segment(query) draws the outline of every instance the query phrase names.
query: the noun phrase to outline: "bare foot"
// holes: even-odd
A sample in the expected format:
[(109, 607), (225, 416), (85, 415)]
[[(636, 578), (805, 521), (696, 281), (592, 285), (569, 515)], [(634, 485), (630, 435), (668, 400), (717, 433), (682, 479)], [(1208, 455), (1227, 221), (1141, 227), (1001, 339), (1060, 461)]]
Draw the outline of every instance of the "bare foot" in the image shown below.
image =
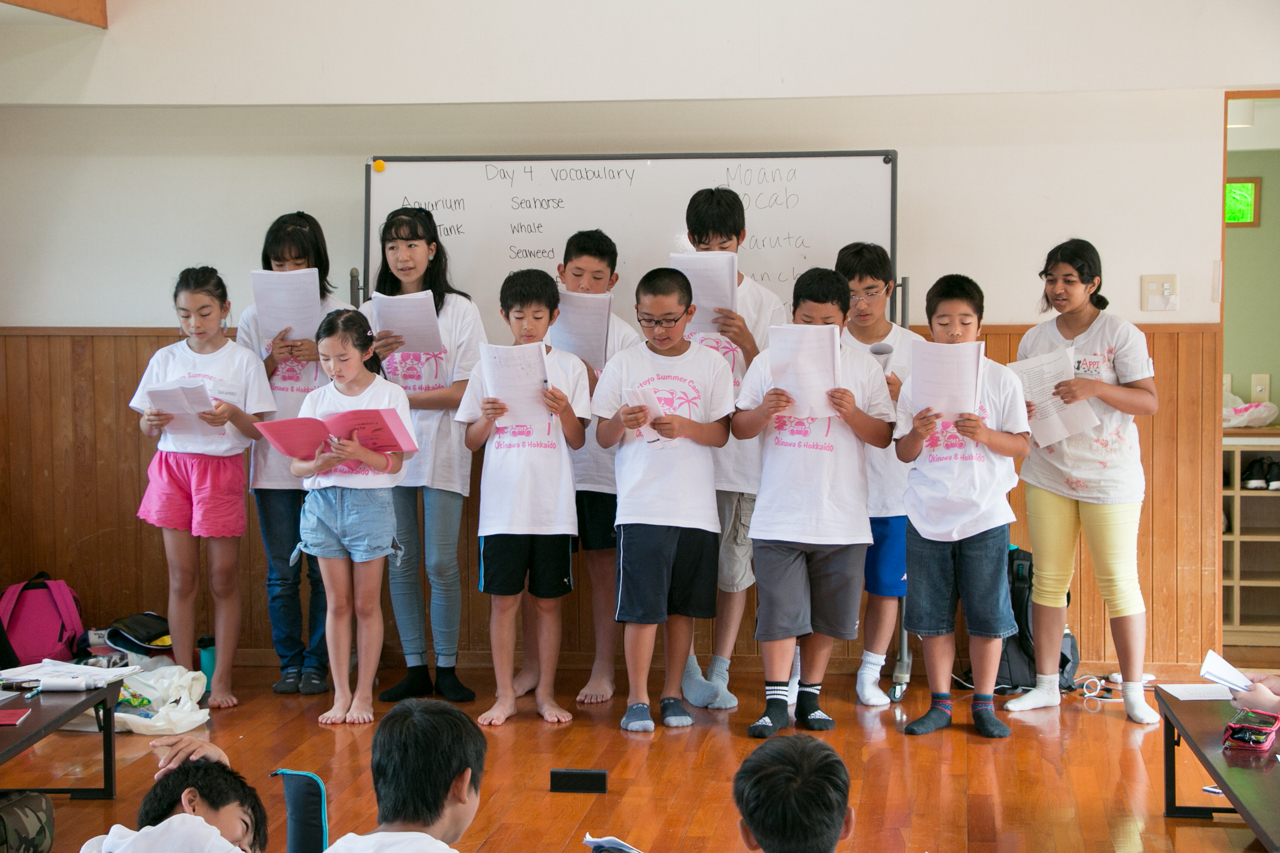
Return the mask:
[(550, 723), (565, 723), (572, 720), (572, 715), (567, 711), (559, 706), (552, 698), (545, 700), (539, 698), (537, 701), (537, 710), (544, 720)]
[(577, 702), (585, 704), (591, 704), (607, 702), (611, 699), (614, 692), (615, 686), (612, 668), (606, 673), (598, 674), (593, 670), (590, 679), (577, 696)]
[(478, 719), (478, 723), (483, 726), (499, 726), (516, 713), (514, 697), (507, 699), (499, 698), (490, 710), (481, 715)]
[(230, 682), (229, 677), (225, 683), (219, 679), (215, 679), (210, 688), (210, 694), (207, 705), (211, 708), (228, 708), (236, 706), (238, 702), (237, 698), (231, 693)]
[(535, 689), (540, 679), (540, 675), (537, 666), (530, 667), (525, 665), (515, 677), (513, 682), (515, 698), (522, 697)]
[(349, 711), (345, 714), (345, 722), (349, 724), (360, 724), (373, 722), (375, 718), (371, 699), (361, 699), (352, 701)]
[(349, 695), (336, 695), (334, 704), (330, 710), (320, 716), (319, 722), (326, 725), (339, 724), (346, 722), (347, 713), (351, 706), (353, 698)]

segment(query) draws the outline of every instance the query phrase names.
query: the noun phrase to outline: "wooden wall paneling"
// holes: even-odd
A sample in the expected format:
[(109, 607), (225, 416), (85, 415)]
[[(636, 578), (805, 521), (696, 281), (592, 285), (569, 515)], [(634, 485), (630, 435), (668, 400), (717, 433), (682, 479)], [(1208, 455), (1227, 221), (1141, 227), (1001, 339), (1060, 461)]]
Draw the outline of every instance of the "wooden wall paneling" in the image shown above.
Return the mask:
[(118, 461), (115, 486), (116, 498), (111, 509), (117, 520), (119, 533), (115, 547), (107, 557), (112, 565), (110, 573), (128, 579), (119, 586), (114, 610), (105, 617), (112, 620), (142, 610), (135, 605), (143, 599), (146, 590), (144, 578), (137, 571), (141, 532), (138, 524), (131, 522), (130, 513), (136, 514), (143, 492), (140, 476), (143, 472), (141, 448), (135, 438), (139, 432), (137, 415), (127, 405), (135, 390), (141, 375), (137, 359), (137, 339), (120, 338), (115, 340), (112, 365), (103, 365), (103, 370), (111, 369), (114, 377), (113, 401), (118, 420), (114, 448)]
[[(152, 605), (167, 608), (167, 563), (164, 556), (161, 532), (153, 526), (139, 520), (137, 524), (137, 570), (139, 577), (140, 600), (147, 605), (138, 610), (155, 609)], [(122, 508), (122, 512), (131, 510), (136, 518), (136, 513), (147, 484), (147, 469), (155, 450), (157, 440), (143, 435), (135, 420), (131, 443), (139, 457), (139, 468), (134, 474), (133, 492), (138, 496), (138, 503)], [(159, 349), (172, 341), (152, 335), (137, 338), (134, 353), (135, 388), (151, 356)], [(129, 614), (118, 614), (111, 619)]]
[(1152, 613), (1161, 614), (1161, 618), (1151, 619), (1149, 627), (1153, 641), (1152, 660), (1177, 661), (1177, 623), (1178, 605), (1176, 577), (1176, 496), (1178, 485), (1178, 472), (1176, 466), (1176, 449), (1179, 402), (1177, 394), (1177, 349), (1176, 334), (1148, 334), (1148, 345), (1157, 366), (1155, 379), (1160, 407), (1152, 419), (1150, 442), (1152, 452), (1146, 501), (1149, 505), (1152, 524), (1152, 599), (1148, 606)]
[(100, 579), (100, 594), (109, 618), (134, 599), (136, 575), (123, 569), (118, 560), (121, 532), (120, 517), (122, 512), (118, 490), (120, 463), (118, 445), (123, 390), (119, 388), (114, 371), (116, 338), (95, 337), (93, 344), (94, 413), (95, 423), (96, 510), (95, 549)]
[(1221, 502), (1216, 490), (1221, 481), (1221, 410), (1222, 342), (1219, 334), (1206, 332), (1200, 336), (1201, 390), (1201, 422), (1198, 430), (1200, 473), (1200, 521), (1199, 528), (1201, 559), (1199, 563), (1201, 592), (1201, 647), (1220, 648), (1222, 644), (1221, 629)]
[[(55, 528), (52, 522), (54, 502), (52, 475), (52, 443), (46, 440), (34, 440), (31, 445), (32, 477), (32, 508), (34, 523), (31, 533), (33, 541), (33, 571), (45, 571), (51, 574), (55, 569)], [(49, 338), (31, 338), (28, 343), (28, 353), (30, 372), (30, 388), (36, 391), (25, 401), (28, 407), (32, 437), (48, 437), (51, 433), (51, 420)]]
[(35, 520), (31, 510), (31, 441), (29, 403), (29, 372), (27, 338), (6, 340), (7, 381), (6, 386), (7, 398), (11, 411), (9, 422), (9, 471), (12, 500), (10, 509), (12, 533), (9, 544), (15, 566), (22, 580), (33, 574), (34, 552), (32, 533)]
[(81, 579), (78, 589), (86, 619), (96, 627), (105, 627), (102, 588), (105, 582), (99, 569), (96, 554), (98, 526), (96, 508), (92, 502), (96, 493), (96, 472), (93, 355), (93, 339), (89, 337), (73, 337), (71, 343), (73, 404), (74, 524), (75, 532), (70, 558)]
[[(1153, 494), (1152, 483), (1153, 458), (1152, 443), (1152, 428), (1153, 418), (1148, 415), (1134, 418), (1139, 434), (1140, 449), (1146, 484), (1146, 496), (1140, 517), (1137, 554), (1139, 579), (1149, 614), (1154, 612), (1156, 573), (1154, 569), (1152, 541), (1153, 536), (1152, 511)], [(1144, 660), (1154, 660), (1154, 621), (1149, 616)]]
[(50, 338), (50, 373), (61, 380), (49, 383), (51, 426), (49, 434), (52, 446), (51, 462), (54, 502), (49, 524), (54, 536), (54, 576), (68, 580), (78, 590), (81, 576), (73, 558), (76, 530), (74, 522), (77, 487), (74, 474), (74, 386), (61, 378), (73, 376), (70, 338), (64, 335)]
[(1178, 356), (1177, 364), (1179, 413), (1177, 429), (1176, 464), (1178, 475), (1176, 528), (1178, 591), (1178, 662), (1198, 663), (1203, 657), (1200, 633), (1201, 622), (1200, 543), (1200, 514), (1204, 503), (1200, 494), (1200, 435), (1203, 398), (1200, 334), (1180, 332), (1177, 336)]

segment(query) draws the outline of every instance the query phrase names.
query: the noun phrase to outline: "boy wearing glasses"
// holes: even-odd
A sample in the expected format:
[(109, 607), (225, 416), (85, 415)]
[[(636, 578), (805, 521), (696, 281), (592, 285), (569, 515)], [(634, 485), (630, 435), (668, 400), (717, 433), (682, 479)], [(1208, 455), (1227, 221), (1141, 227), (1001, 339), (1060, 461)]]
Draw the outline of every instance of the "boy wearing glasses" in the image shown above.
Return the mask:
[[(625, 731), (654, 731), (647, 685), (658, 625), (665, 623), (666, 674), (660, 702), (661, 721), (668, 727), (691, 726), (693, 718), (682, 702), (681, 677), (693, 634), (694, 619), (715, 617), (720, 521), (717, 511), (712, 447), (723, 447), (729, 439), (729, 416), (734, 410), (732, 375), (728, 362), (713, 350), (684, 339), (685, 327), (696, 311), (688, 278), (675, 269), (658, 268), (641, 277), (636, 289), (636, 312), (646, 343), (617, 352), (600, 375), (592, 402), (598, 443), (604, 448), (620, 445), (615, 458), (617, 494), (617, 594), (614, 620), (624, 624), (624, 646), (629, 682), (628, 706), (620, 725)], [(661, 411), (627, 403), (627, 390), (652, 391)]]
[[(865, 560), (865, 587), (868, 597), (864, 621), (864, 648), (856, 682), (857, 697), (866, 706), (887, 706), (891, 701), (878, 684), (897, 619), (897, 599), (906, 595), (906, 514), (903, 502), (910, 466), (898, 461), (894, 447), (883, 448), (866, 447), (869, 512), (873, 539)], [(858, 242), (844, 246), (838, 253), (835, 268), (848, 282), (851, 297), (849, 319), (841, 341), (850, 348), (870, 353), (873, 344), (886, 344), (893, 352), (879, 356), (892, 401), (896, 406), (903, 381), (910, 375), (912, 342), (923, 337), (888, 320), (886, 309), (894, 287), (893, 267), (887, 252), (880, 245)]]
[[(752, 567), (752, 545), (748, 534), (761, 477), (761, 439), (740, 440), (731, 436), (727, 444), (713, 452), (717, 507), (721, 528), (713, 654), (705, 678), (690, 645), (683, 681), (683, 693), (693, 705), (715, 709), (729, 709), (738, 705), (736, 697), (728, 691), (728, 668), (746, 606), (747, 590), (756, 582)], [(747, 370), (757, 355), (768, 347), (768, 331), (771, 325), (783, 325), (789, 320), (779, 296), (739, 272), (735, 311), (714, 309), (717, 332), (692, 335), (694, 342), (718, 351), (730, 366), (735, 400)], [(726, 187), (701, 189), (691, 197), (686, 210), (687, 237), (696, 250), (738, 252), (746, 238), (744, 209), (740, 195)]]

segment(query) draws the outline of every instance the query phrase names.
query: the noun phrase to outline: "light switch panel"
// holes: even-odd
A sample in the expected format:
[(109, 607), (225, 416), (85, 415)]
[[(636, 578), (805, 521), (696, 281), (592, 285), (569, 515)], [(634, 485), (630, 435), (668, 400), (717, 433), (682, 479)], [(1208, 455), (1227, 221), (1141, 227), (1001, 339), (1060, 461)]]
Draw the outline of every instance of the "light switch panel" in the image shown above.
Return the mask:
[(1228, 373), (1229, 374), (1223, 374), (1222, 390), (1224, 395), (1230, 394), (1233, 392), (1232, 375)]
[(1166, 311), (1177, 310), (1178, 305), (1177, 296), (1177, 276), (1173, 274), (1154, 274), (1141, 276), (1141, 310), (1148, 311)]
[(1270, 374), (1253, 374), (1251, 377), (1251, 402), (1270, 402)]

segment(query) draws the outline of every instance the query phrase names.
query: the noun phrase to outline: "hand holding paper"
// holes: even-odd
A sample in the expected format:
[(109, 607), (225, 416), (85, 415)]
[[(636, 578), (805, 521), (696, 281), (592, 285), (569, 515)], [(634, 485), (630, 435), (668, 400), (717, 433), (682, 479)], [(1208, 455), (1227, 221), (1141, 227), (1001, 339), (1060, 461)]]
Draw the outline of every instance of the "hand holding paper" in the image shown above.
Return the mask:
[(436, 353), (444, 349), (434, 302), (434, 291), (425, 290), (418, 293), (395, 296), (389, 296), (375, 292), (371, 298), (370, 306), (373, 317), (373, 329), (375, 333), (392, 332), (403, 340), (402, 347), (406, 352), (423, 353)]
[[(296, 418), (261, 422), (258, 426), (261, 433), (276, 450), (289, 457), (309, 461), (316, 459), (318, 449), (346, 458), (343, 454), (337, 453), (330, 438), (340, 442), (356, 439), (362, 447), (381, 452), (416, 452), (418, 448), (414, 439), (394, 409), (357, 410), (338, 413), (324, 420), (313, 418)], [(358, 467), (347, 461), (348, 467)]]
[[(651, 425), (652, 420), (666, 415), (658, 400), (652, 388), (635, 388), (624, 390), (624, 396), (628, 405), (633, 407), (644, 406), (649, 410), (648, 420), (638, 428), (641, 436), (653, 449), (663, 449), (670, 440), (662, 438)], [(629, 427), (624, 418), (624, 425)]]
[(1250, 690), (1253, 683), (1242, 673), (1213, 650), (1208, 650), (1200, 671), (1200, 676), (1237, 692), (1242, 692)]
[(1037, 443), (1043, 448), (1098, 425), (1099, 421), (1091, 406), (1083, 401), (1067, 403), (1053, 393), (1058, 384), (1075, 378), (1073, 348), (1064, 348), (1054, 352), (1033, 358), (1014, 362), (1009, 365), (1022, 381), (1026, 401), (1032, 404), (1031, 431)]
[(911, 400), (916, 414), (928, 407), (948, 420), (954, 420), (959, 414), (976, 412), (978, 405), (978, 388), (981, 365), (984, 354), (983, 342), (940, 344), (916, 340), (912, 344), (912, 389)]
[(184, 380), (151, 387), (146, 392), (151, 409), (173, 416), (163, 428), (175, 435), (220, 436), (224, 434), (222, 426), (226, 419), (222, 417), (222, 424), (215, 426), (199, 416), (203, 413), (212, 413), (215, 407), (204, 384), (196, 380)]
[[(273, 341), (284, 329), (289, 328), (288, 340), (313, 340), (322, 318), (318, 271), (314, 268), (283, 272), (256, 270), (250, 273), (262, 342)], [(263, 351), (260, 356), (264, 358), (269, 354)]]
[(769, 364), (774, 387), (785, 391), (794, 401), (792, 408), (797, 418), (826, 418), (838, 415), (828, 393), (841, 385), (839, 354), (841, 326), (786, 325), (771, 327)]
[(507, 407), (507, 412), (495, 422), (500, 426), (545, 422), (551, 418), (542, 393), (549, 386), (546, 362), (546, 346), (541, 342), (531, 344), (511, 346), (480, 345), (480, 365), (487, 397), (499, 400)]

